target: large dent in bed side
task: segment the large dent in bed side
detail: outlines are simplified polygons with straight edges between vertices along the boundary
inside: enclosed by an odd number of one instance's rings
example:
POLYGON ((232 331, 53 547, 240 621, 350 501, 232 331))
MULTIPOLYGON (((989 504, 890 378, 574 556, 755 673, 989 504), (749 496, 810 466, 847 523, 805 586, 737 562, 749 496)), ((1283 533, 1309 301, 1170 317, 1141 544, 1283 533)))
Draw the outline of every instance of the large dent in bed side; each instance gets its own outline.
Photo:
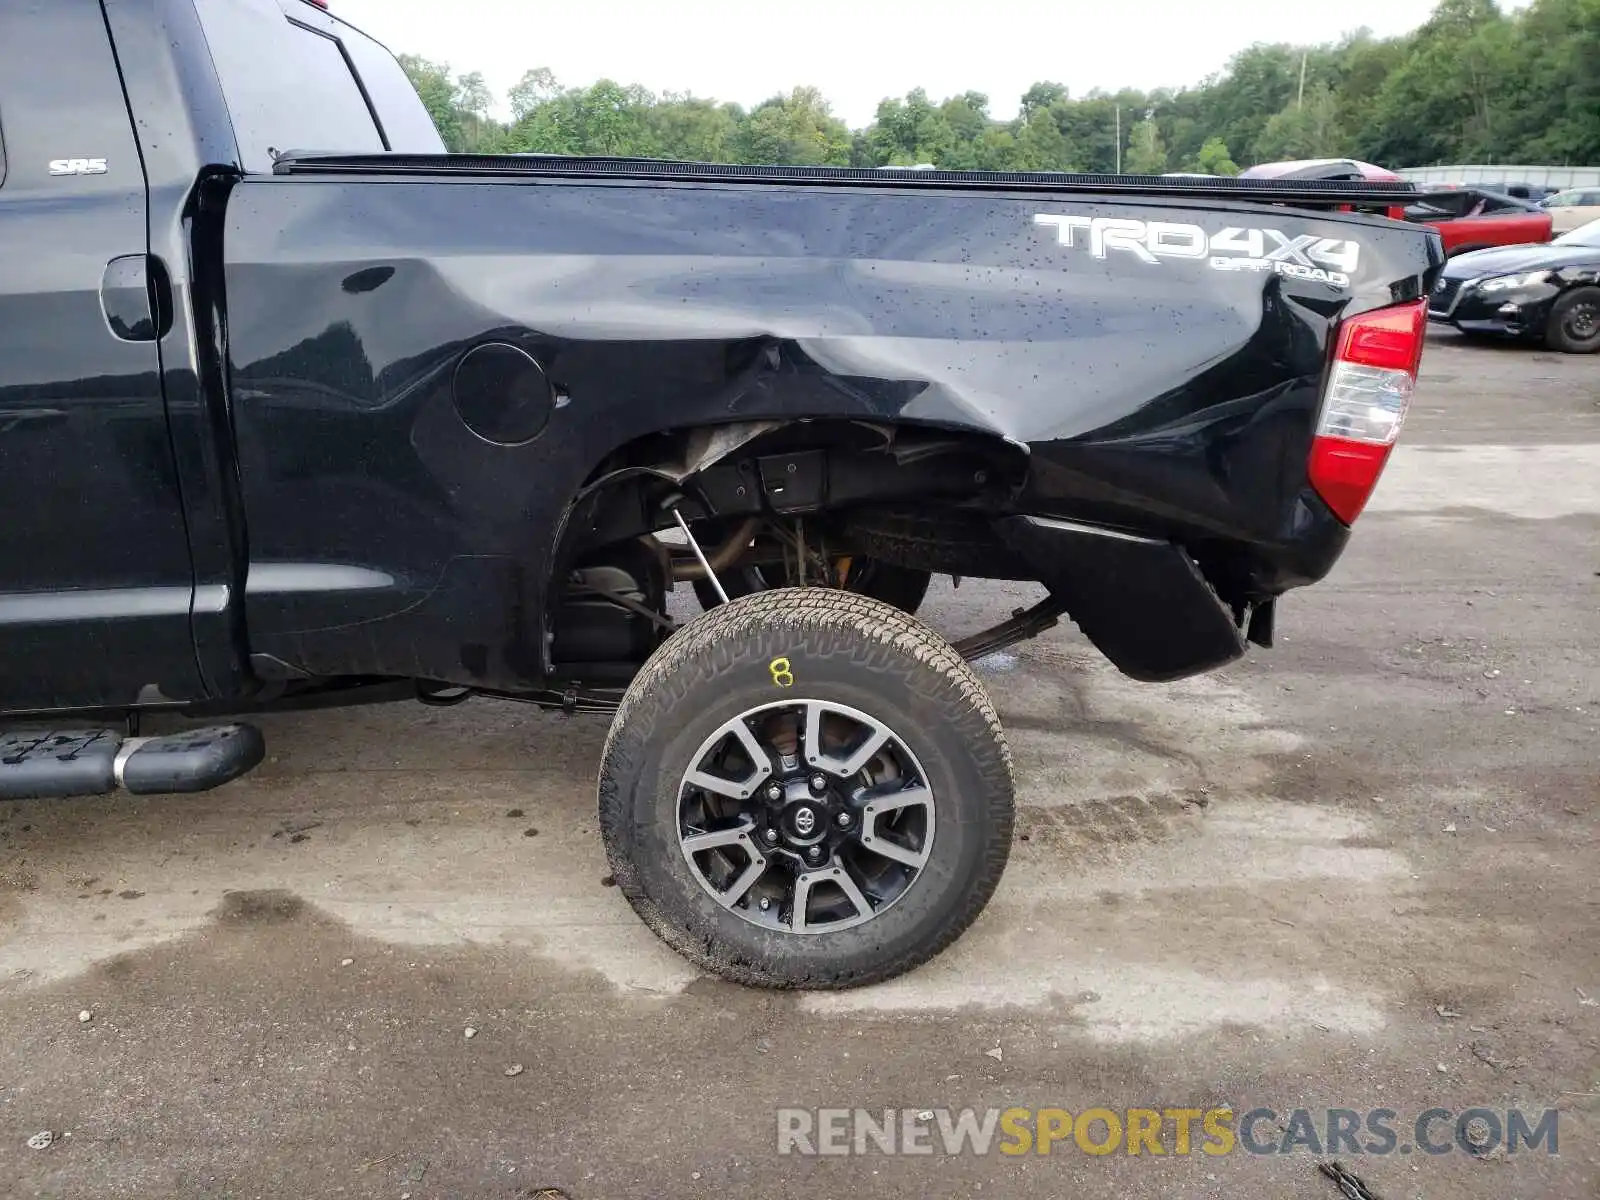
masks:
POLYGON ((802 413, 791 380, 779 401, 771 387, 676 398, 673 414, 684 421, 760 415, 866 416, 958 426, 1026 442, 1077 437, 1125 417, 1153 397, 1246 345, 1261 323, 1261 288, 1213 275, 1191 280, 1155 273, 1124 277, 1122 263, 1034 260, 1013 264, 791 256, 573 255, 489 260, 452 254, 429 261, 453 293, 527 328, 578 346, 627 348, 665 343, 760 344, 781 348, 789 360, 808 359, 813 382, 802 413))

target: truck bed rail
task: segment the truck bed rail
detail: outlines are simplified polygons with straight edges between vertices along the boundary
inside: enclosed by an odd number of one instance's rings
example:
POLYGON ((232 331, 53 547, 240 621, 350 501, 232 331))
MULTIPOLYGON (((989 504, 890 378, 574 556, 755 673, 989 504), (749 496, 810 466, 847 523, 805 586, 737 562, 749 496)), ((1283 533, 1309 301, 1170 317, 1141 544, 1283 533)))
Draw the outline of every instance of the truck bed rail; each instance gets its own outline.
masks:
POLYGON ((1415 200, 1419 191, 1409 182, 1282 180, 1037 172, 966 172, 802 166, 759 166, 683 162, 630 158, 573 157, 550 155, 484 155, 342 154, 299 150, 282 153, 275 161, 275 175, 404 175, 544 178, 851 187, 897 190, 968 190, 1218 199, 1313 208, 1379 208, 1415 200))

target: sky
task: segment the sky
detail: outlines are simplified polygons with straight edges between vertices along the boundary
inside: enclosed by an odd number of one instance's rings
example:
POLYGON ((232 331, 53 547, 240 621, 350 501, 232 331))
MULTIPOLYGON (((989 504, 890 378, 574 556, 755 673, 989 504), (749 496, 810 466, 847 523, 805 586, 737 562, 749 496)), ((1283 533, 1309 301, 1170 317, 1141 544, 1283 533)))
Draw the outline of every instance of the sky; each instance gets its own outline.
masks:
POLYGON ((458 73, 481 70, 497 100, 496 116, 506 117, 506 92, 530 68, 548 66, 564 86, 586 86, 601 78, 751 105, 802 83, 817 86, 852 129, 870 124, 880 100, 922 85, 935 100, 973 89, 990 95, 992 116, 1009 120, 1028 85, 1041 80, 1064 82, 1075 97, 1094 89, 1193 85, 1224 66, 1233 53, 1254 42, 1317 43, 1366 25, 1379 37, 1401 33, 1425 21, 1436 0, 1339 0, 1331 4, 1298 0, 1152 0, 1124 4, 1061 0, 800 0, 779 6, 768 0, 328 0, 333 11, 398 52, 446 62, 458 73))

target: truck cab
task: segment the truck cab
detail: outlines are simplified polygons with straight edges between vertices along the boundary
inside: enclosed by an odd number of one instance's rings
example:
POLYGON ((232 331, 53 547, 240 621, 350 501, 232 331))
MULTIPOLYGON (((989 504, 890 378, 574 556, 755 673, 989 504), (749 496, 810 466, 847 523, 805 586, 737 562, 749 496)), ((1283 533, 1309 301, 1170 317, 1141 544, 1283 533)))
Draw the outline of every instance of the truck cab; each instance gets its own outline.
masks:
POLYGON ((238 532, 227 509, 231 420, 210 348, 226 335, 215 308, 191 304, 202 272, 220 267, 218 215, 207 188, 251 172, 271 172, 275 152, 316 146, 430 153, 444 148, 416 94, 388 50, 308 0, 106 0, 54 0, 9 13, 0 52, 0 379, 0 541, 0 709, 34 711, 180 703, 231 690, 241 632, 229 615, 238 532))

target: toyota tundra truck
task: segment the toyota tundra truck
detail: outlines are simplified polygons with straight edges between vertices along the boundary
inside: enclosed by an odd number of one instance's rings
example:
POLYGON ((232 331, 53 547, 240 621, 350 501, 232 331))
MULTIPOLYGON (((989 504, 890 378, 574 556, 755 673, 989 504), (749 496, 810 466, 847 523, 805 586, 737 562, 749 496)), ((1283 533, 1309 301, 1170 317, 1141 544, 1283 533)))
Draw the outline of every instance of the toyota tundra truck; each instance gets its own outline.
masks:
POLYGON ((0 17, 0 676, 0 799, 201 791, 239 777, 263 758, 252 712, 402 699, 448 705, 485 695, 613 716, 598 781, 601 832, 620 890, 661 938, 704 968, 755 986, 844 987, 884 979, 922 963, 961 934, 993 894, 1013 836, 1013 762, 973 661, 1067 619, 1123 673, 1156 683, 1216 668, 1271 642, 1281 597, 1326 575, 1342 551, 1401 430, 1423 346, 1426 299, 1444 260, 1437 234, 1380 215, 1411 193, 1399 184, 828 169, 448 153, 391 53, 310 0, 23 0, 0 17), (1042 583, 1038 606, 953 645, 913 616, 933 574, 1042 583))

